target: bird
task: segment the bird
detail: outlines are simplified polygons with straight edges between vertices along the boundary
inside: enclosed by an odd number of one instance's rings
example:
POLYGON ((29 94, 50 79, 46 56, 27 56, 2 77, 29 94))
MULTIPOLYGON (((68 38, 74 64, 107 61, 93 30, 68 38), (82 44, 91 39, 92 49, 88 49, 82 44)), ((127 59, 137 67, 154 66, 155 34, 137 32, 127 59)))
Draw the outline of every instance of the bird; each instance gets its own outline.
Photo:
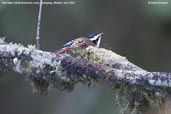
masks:
POLYGON ((101 38, 103 34, 104 33, 94 33, 96 34, 92 34, 86 37, 80 37, 75 39, 68 42, 63 45, 63 48, 60 49, 56 51, 55 50, 55 54, 61 54, 66 52, 70 50, 71 51, 74 53, 80 53, 81 51, 89 46, 99 47, 100 46, 101 38))

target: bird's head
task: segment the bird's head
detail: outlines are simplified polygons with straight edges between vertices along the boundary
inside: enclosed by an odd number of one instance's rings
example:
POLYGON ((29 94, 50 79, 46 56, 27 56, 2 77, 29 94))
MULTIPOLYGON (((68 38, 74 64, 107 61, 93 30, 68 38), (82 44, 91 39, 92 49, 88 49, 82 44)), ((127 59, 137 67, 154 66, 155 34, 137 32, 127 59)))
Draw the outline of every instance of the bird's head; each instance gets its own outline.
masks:
POLYGON ((103 33, 95 33, 97 34, 92 34, 86 37, 89 39, 97 46, 95 47, 99 47, 100 45, 101 39, 101 35, 102 37, 103 33))

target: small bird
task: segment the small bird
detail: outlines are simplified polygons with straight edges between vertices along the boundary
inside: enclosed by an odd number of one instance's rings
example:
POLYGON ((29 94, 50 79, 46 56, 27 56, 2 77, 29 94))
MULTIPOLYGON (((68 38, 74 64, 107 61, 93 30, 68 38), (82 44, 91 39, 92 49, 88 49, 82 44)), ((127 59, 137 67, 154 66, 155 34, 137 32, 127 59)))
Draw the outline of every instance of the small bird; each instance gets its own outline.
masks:
POLYGON ((101 35, 102 37, 103 33, 99 33, 97 34, 92 34, 86 37, 80 37, 74 40, 72 40, 63 45, 63 48, 55 52, 55 54, 61 54, 69 50, 73 51, 73 53, 80 51, 88 47, 89 46, 99 47, 100 45, 101 39, 101 35))

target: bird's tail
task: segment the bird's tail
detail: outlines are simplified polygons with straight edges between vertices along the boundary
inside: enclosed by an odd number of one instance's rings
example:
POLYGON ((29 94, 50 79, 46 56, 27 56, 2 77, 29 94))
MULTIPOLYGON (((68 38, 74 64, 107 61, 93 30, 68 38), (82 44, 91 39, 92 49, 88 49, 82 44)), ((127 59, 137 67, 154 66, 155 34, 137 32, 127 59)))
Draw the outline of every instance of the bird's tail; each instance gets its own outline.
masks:
POLYGON ((69 48, 65 47, 63 48, 58 50, 53 53, 57 54, 61 54, 69 50, 69 48))

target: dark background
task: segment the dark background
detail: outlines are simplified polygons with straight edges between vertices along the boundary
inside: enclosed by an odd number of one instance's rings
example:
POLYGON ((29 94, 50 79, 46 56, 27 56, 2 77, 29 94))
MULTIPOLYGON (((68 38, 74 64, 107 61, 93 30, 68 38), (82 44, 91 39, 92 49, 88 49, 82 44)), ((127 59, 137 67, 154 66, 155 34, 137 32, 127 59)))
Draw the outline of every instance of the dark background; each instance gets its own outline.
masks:
MULTIPOLYGON (((110 49, 128 58, 132 62, 141 67, 149 71, 163 71, 167 72, 171 71, 171 4, 169 0, 160 0, 163 1, 168 1, 167 5, 153 5, 148 4, 149 0, 88 0, 72 0, 76 3, 73 5, 43 5, 42 19, 40 32, 41 42, 41 49, 47 51, 54 51, 61 48, 62 44, 70 40, 80 36, 85 36, 93 33, 100 32, 104 33, 101 46, 105 48, 110 49)), ((12 72, 1 78, 0 83, 0 114, 114 114, 112 113, 118 114, 119 109, 116 101, 115 100, 115 92, 109 85, 97 85, 93 84, 90 88, 81 84, 76 85, 73 91, 69 93, 65 91, 61 92, 55 89, 50 91, 47 96, 42 96, 37 93, 33 93, 30 83, 26 80, 24 76, 12 72)), ((35 44, 36 31, 38 11, 38 5, 5 5, 0 3, 0 36, 6 36, 6 41, 10 42, 21 43, 26 46, 29 44, 35 44)), ((25 0, 4 0, 4 2, 9 1, 27 1, 25 0)), ((30 2, 34 0, 26 0, 30 2)), ((68 0, 61 0, 62 2, 68 0)), ((53 0, 56 1, 61 1, 59 0, 53 0)))

